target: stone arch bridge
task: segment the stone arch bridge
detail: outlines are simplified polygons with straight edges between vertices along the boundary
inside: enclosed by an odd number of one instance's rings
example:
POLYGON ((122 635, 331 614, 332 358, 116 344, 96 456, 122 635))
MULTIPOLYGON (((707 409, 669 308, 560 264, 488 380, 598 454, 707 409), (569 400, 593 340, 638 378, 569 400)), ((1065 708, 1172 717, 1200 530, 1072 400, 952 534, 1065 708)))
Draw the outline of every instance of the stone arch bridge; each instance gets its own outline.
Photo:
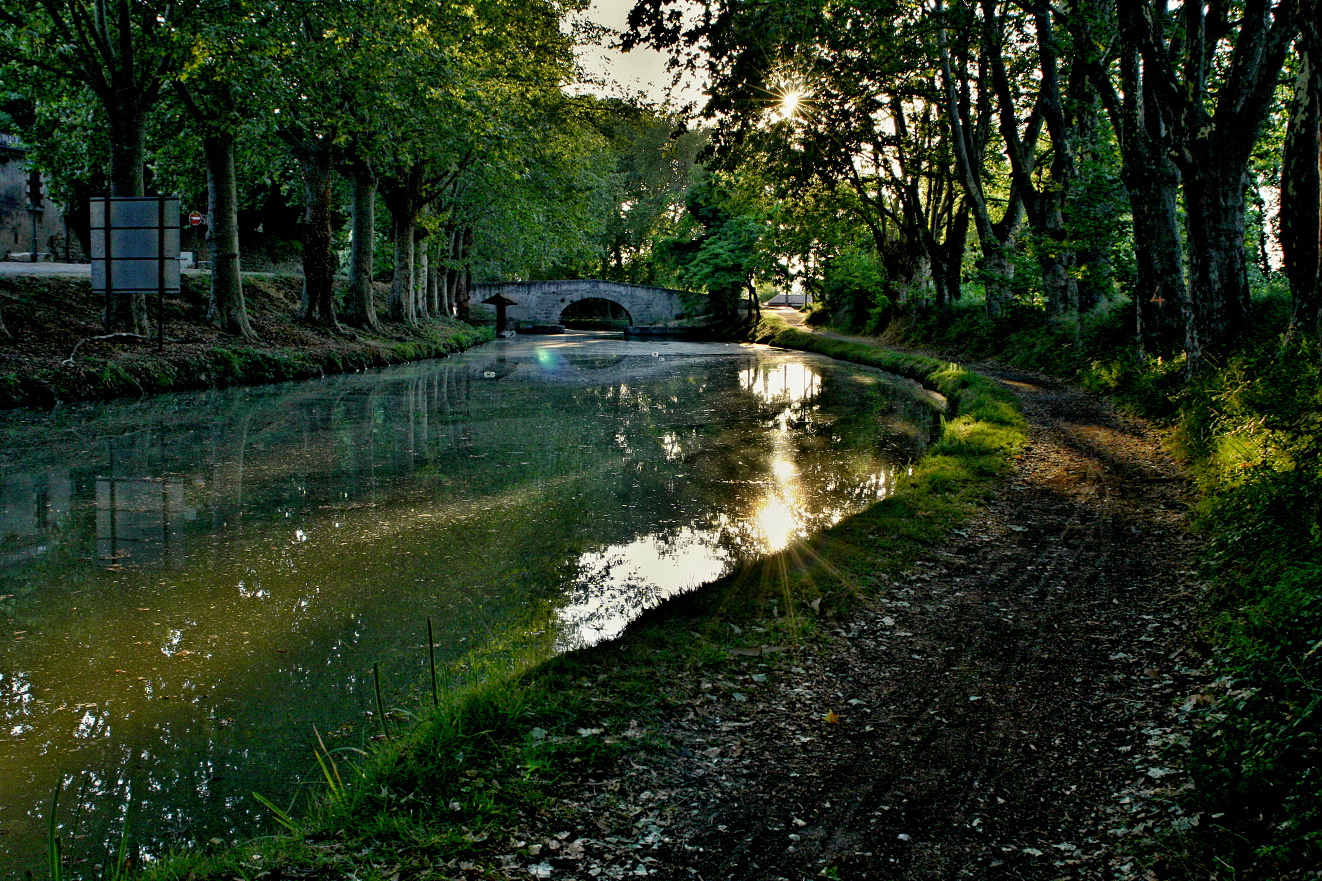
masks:
POLYGON ((472 308, 494 311, 494 307, 481 303, 494 295, 503 295, 517 304, 507 307, 507 318, 522 325, 562 325, 561 316, 570 305, 588 299, 600 299, 615 303, 626 311, 631 326, 653 326, 670 324, 687 316, 680 291, 676 290, 592 279, 576 280, 489 283, 473 285, 471 297, 472 308))

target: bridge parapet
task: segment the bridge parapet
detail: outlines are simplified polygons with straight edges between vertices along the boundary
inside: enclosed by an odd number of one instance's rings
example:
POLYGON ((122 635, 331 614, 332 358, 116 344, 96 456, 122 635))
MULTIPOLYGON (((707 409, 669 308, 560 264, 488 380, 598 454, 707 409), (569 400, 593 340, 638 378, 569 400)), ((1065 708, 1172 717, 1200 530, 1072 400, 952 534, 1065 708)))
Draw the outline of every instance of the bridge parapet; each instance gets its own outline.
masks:
POLYGON ((507 317, 523 324, 543 325, 558 324, 563 311, 572 304, 587 299, 601 299, 616 303, 628 312, 630 323, 636 325, 662 325, 674 323, 686 317, 682 291, 594 279, 524 282, 509 282, 478 284, 473 286, 472 297, 473 309, 494 310, 479 303, 499 293, 517 303, 507 307, 507 317))

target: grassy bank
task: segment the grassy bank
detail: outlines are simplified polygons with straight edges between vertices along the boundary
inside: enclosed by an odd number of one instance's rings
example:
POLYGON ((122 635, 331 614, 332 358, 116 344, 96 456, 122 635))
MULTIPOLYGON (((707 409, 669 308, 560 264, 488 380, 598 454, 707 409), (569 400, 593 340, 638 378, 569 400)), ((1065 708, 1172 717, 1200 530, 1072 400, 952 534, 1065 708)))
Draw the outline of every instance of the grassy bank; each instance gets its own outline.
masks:
POLYGON ((1287 297, 1263 291, 1254 301, 1253 334, 1210 374, 1186 383, 1182 360, 1141 359, 1134 353, 1124 313, 1096 314, 1077 325, 1054 323, 1029 309, 993 323, 975 308, 909 321, 897 330, 902 341, 1003 361, 1074 378, 1168 424, 1170 446, 1183 460, 1201 496, 1195 522, 1207 541, 1205 564, 1211 586, 1205 598, 1201 630, 1217 682, 1207 693, 1190 696, 1183 707, 1186 745, 1175 758, 1190 771, 1193 787, 1169 794, 1188 816, 1166 833, 1164 861, 1170 876, 1271 880, 1322 878, 1322 683, 1322 377, 1317 343, 1289 333, 1287 297))
MULTIPOLYGON (((475 671, 439 671, 452 686, 438 690, 435 703, 425 682, 408 714, 394 713, 387 730, 362 755, 328 754, 310 743, 309 766, 319 781, 315 798, 288 809, 278 805, 271 824, 280 834, 210 854, 186 853, 149 869, 152 879, 245 879, 316 876, 374 879, 407 878, 448 864, 480 877, 498 872, 500 847, 519 847, 501 836, 520 816, 563 809, 548 798, 562 769, 609 769, 637 750, 649 750, 648 722, 675 714, 662 687, 669 679, 697 671, 714 677, 768 645, 809 647, 826 633, 837 615, 935 544, 991 490, 1024 440, 1024 424, 1009 394, 955 364, 886 353, 869 346, 833 341, 781 327, 762 327, 767 341, 903 373, 948 396, 951 408, 939 438, 888 498, 841 522, 827 533, 653 609, 613 643, 550 658, 544 645, 475 671)), ((768 664, 794 662, 788 653, 763 656, 768 664)))
MULTIPOLYGON (((386 324, 379 332, 361 332, 348 328, 331 333, 295 320, 302 280, 292 277, 246 275, 245 294, 257 341, 248 341, 221 334, 205 322, 207 276, 187 275, 180 295, 164 299, 164 340, 120 338, 101 340, 100 309, 87 278, 0 276, 0 296, 10 338, 0 338, 0 407, 51 407, 58 403, 184 390, 260 384, 354 371, 454 353, 493 338, 490 330, 445 319, 414 327, 386 324)), ((154 322, 157 318, 154 297, 148 308, 154 322)))

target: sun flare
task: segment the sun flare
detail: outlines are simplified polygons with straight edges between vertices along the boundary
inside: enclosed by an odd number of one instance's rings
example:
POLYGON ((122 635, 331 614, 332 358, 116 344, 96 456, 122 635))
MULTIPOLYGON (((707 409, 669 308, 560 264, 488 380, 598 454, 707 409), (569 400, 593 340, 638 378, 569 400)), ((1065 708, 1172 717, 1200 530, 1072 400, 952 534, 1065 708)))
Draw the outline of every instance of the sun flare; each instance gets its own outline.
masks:
POLYGON ((779 112, 781 119, 790 119, 795 115, 803 98, 803 94, 798 91, 787 91, 780 96, 779 112))

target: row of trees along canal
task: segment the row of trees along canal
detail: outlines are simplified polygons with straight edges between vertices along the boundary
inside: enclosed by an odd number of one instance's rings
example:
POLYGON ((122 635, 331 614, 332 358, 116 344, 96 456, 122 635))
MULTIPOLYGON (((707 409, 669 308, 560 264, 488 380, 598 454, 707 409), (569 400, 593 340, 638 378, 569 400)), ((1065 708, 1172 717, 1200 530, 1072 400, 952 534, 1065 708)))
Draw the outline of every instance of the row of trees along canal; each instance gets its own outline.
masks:
MULTIPOLYGON (((706 134, 680 129, 676 117, 628 100, 586 95, 575 56, 573 5, 541 0, 497 0, 475 4, 430 0, 367 0, 350 4, 307 0, 20 0, 0 8, 0 128, 20 135, 75 219, 93 193, 140 197, 149 190, 181 192, 185 206, 207 214, 213 264, 209 318, 227 332, 252 338, 240 277, 240 208, 301 203, 302 317, 316 325, 374 327, 373 268, 392 261, 377 251, 393 249, 393 280, 387 304, 390 319, 412 323, 440 314, 464 313, 473 275, 503 278, 602 275, 621 280, 652 281, 625 267, 681 210, 706 134), (334 290, 339 264, 347 262, 347 291, 334 290)), ((145 334, 149 318, 143 296, 111 295, 104 318, 107 330, 145 334)), ((253 223, 244 230, 244 249, 279 236, 253 223)))
MULTIPOLYGON (((302 198, 303 315, 313 323, 370 326, 377 320, 370 286, 376 192, 387 208, 395 251, 389 316, 407 322, 463 309, 471 273, 491 278, 599 276, 706 291, 715 310, 730 313, 762 283, 800 282, 820 295, 837 319, 877 327, 900 305, 946 306, 980 288, 993 315, 1025 305, 1067 318, 1128 295, 1134 303, 1139 350, 1149 355, 1187 354, 1193 368, 1231 348, 1248 323, 1250 278, 1284 263, 1299 327, 1316 332, 1320 315, 1319 0, 1241 0, 1172 6, 1162 0, 1043 3, 1036 0, 869 0, 844 6, 820 0, 741 4, 696 0, 639 0, 623 43, 668 48, 681 66, 707 75, 717 163, 694 165, 708 135, 630 102, 589 97, 564 88, 578 76, 565 5, 543 0, 503 0, 473 6, 436 0, 369 0, 351 5, 311 0, 23 0, 0 11, 0 55, 21 91, 22 131, 64 194, 143 194, 147 180, 198 193, 204 156, 214 254, 212 320, 233 333, 250 335, 239 282, 236 204, 276 190, 302 198), (353 236, 343 305, 332 296, 338 220, 349 204, 353 236)), ((141 332, 147 321, 141 301, 108 304, 109 328, 141 332)))
POLYGON ((1272 271, 1265 201, 1279 197, 1279 245, 1293 296, 1297 326, 1316 333, 1319 319, 1319 102, 1322 74, 1319 0, 1225 0, 1182 4, 1156 0, 864 0, 848 4, 811 0, 752 4, 701 0, 639 0, 625 44, 663 47, 710 76, 708 111, 723 120, 717 146, 781 195, 779 233, 794 238, 799 260, 829 267, 819 278, 832 305, 861 324, 914 295, 947 306, 974 280, 984 288, 990 313, 1028 301, 1052 315, 1075 315, 1124 290, 1136 305, 1140 348, 1150 355, 1186 352, 1194 368, 1228 350, 1247 326, 1251 274, 1272 271))

